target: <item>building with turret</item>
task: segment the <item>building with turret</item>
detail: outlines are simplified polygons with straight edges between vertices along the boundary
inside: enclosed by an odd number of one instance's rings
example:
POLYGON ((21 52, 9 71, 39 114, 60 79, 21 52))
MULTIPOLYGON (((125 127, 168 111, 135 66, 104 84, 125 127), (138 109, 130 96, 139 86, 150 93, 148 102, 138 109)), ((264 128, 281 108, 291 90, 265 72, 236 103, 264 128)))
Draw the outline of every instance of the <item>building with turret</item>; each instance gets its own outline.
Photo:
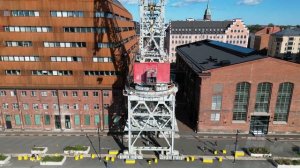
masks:
POLYGON ((176 62, 176 50, 175 52, 176 47, 182 45, 190 43, 207 39, 214 40, 226 43, 232 44, 243 47, 247 47, 248 45, 249 31, 242 19, 236 19, 221 21, 213 21, 212 18, 209 1, 208 1, 206 9, 202 20, 195 20, 189 19, 185 21, 171 21, 167 30, 166 31, 166 48, 169 54, 170 58, 170 62, 176 62))

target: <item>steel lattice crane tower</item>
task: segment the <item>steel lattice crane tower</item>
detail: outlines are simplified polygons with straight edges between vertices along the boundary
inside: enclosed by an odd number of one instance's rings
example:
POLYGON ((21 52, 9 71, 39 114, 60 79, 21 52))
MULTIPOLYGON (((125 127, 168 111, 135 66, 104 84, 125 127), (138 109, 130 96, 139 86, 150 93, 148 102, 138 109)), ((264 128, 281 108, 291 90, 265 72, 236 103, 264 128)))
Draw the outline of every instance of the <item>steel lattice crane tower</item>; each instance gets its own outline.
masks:
POLYGON ((170 64, 168 61, 168 57, 164 50, 164 43, 165 31, 164 26, 165 0, 139 0, 140 12, 140 30, 139 53, 137 54, 135 62, 133 66, 133 76, 124 91, 124 95, 128 97, 128 118, 125 131, 128 131, 128 151, 124 151, 119 157, 123 159, 143 159, 143 152, 150 151, 159 153, 159 158, 166 160, 181 160, 182 158, 178 151, 174 150, 174 145, 175 133, 178 129, 175 114, 175 98, 178 88, 170 79, 170 64), (162 138, 157 142, 155 136, 162 138), (154 143, 148 143, 154 141, 154 143))

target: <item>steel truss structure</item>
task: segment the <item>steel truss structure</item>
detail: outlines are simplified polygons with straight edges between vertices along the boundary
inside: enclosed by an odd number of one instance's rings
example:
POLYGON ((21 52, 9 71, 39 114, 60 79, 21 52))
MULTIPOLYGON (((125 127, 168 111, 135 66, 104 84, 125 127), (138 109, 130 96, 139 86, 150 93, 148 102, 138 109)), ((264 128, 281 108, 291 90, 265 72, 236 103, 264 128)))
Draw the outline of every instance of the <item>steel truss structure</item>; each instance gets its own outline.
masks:
POLYGON ((182 156, 174 148, 175 133, 178 129, 175 114, 175 98, 177 91, 177 86, 168 79, 168 81, 159 81, 159 76, 170 75, 170 67, 167 55, 164 51, 164 39, 165 35, 164 26, 164 16, 165 0, 140 0, 140 29, 141 33, 139 42, 140 48, 139 54, 136 57, 136 64, 142 65, 141 71, 145 73, 141 76, 134 74, 134 79, 139 79, 143 78, 143 81, 139 83, 135 82, 129 83, 124 90, 124 94, 128 99, 128 118, 125 131, 128 131, 128 151, 124 151, 119 157, 122 159, 143 159, 143 153, 150 151, 159 153, 159 159, 170 160, 183 160, 182 156), (161 66, 163 63, 168 65, 162 75, 159 68, 152 68, 161 66), (160 142, 157 142, 155 136, 159 137, 160 142), (155 141, 155 143, 148 143, 155 141))

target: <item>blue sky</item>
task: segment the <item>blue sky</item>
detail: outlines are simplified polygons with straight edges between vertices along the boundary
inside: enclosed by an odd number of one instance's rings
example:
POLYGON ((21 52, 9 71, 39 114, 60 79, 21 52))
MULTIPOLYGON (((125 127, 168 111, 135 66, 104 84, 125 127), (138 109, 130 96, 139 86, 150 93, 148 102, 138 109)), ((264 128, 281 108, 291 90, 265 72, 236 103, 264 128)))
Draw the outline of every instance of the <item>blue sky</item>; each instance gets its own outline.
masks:
MULTIPOLYGON (((300 25, 300 0, 210 0, 210 4, 212 13, 213 20, 224 20, 238 18, 242 18, 246 24, 267 24, 272 23, 278 25, 300 25)), ((166 17, 166 21, 173 20, 183 20, 189 18, 202 19, 205 8, 206 8, 207 0, 167 0, 166 17)), ((134 20, 139 21, 139 9, 137 4, 138 0, 120 0, 127 9, 133 14, 134 20)))

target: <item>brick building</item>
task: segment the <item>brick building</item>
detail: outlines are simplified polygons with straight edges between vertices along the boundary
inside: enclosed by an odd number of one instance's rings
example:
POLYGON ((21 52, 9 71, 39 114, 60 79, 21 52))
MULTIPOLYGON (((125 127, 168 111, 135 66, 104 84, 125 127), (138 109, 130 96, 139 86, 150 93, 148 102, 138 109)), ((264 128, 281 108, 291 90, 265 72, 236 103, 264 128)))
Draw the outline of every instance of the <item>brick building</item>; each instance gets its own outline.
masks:
POLYGON ((267 52, 270 38, 271 34, 279 32, 281 30, 280 27, 272 26, 274 27, 266 27, 261 30, 260 30, 255 33, 254 48, 254 49, 258 51, 265 50, 265 54, 267 52))
POLYGON ((188 19, 185 21, 171 21, 166 31, 166 36, 165 45, 170 57, 170 62, 176 62, 176 47, 185 44, 191 43, 197 41, 208 39, 236 45, 244 47, 248 46, 249 31, 242 19, 236 19, 221 21, 213 21, 211 11, 209 5, 209 0, 205 11, 203 16, 203 20, 188 19))
POLYGON ((184 121, 191 124, 189 125, 199 132, 235 132, 237 129, 243 132, 257 134, 280 133, 299 133, 300 119, 299 113, 300 109, 299 99, 300 101, 300 65, 295 63, 271 57, 266 57, 256 54, 254 50, 214 41, 206 40, 177 47, 177 80, 179 85, 178 100, 178 113, 184 113, 188 118, 184 121))
POLYGON ((116 0, 45 0, 41 1, 35 0, 16 0, 12 1, 0 0, 0 80, 0 125, 1 129, 24 130, 31 130, 76 131, 100 128, 106 130, 115 126, 122 116, 122 110, 123 97, 122 92, 124 80, 127 73, 132 51, 138 46, 131 14, 116 0))

